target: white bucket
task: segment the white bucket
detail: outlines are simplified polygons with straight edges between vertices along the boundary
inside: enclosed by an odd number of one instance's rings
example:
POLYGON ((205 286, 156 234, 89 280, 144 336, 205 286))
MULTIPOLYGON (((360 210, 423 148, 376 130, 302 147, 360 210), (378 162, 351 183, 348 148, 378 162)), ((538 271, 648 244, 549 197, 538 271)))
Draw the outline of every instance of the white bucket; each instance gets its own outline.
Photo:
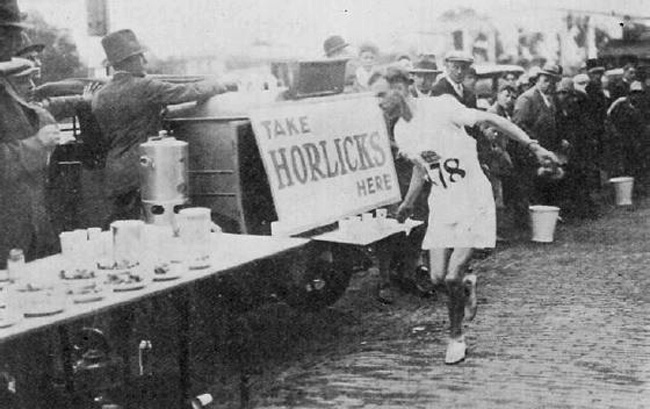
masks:
POLYGON ((533 206, 529 206, 529 212, 531 220, 532 236, 531 240, 537 242, 548 243, 553 242, 553 238, 556 225, 560 209, 558 207, 550 206, 535 205, 533 206))
POLYGON ((616 203, 619 206, 632 205, 632 194, 634 181, 634 177, 618 177, 609 179, 609 181, 613 186, 615 191, 616 203))

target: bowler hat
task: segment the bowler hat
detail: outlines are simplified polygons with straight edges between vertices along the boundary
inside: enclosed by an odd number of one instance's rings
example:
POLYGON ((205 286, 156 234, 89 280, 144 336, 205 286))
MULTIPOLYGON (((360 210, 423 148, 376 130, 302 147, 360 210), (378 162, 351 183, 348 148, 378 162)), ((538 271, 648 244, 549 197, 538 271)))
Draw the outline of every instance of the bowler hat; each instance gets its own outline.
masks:
POLYGON ((342 37, 337 35, 334 35, 329 37, 324 41, 323 48, 326 56, 330 56, 337 51, 346 47, 349 45, 342 37))
POLYGON ((459 62, 464 63, 471 64, 474 62, 474 58, 469 54, 465 52, 461 51, 451 51, 445 55, 445 62, 459 62))
POLYGON ((393 84, 391 83, 402 82, 408 84, 414 83, 409 74, 409 72, 402 67, 398 65, 391 65, 386 68, 385 78, 388 83, 393 84))
POLYGON ((419 61, 415 64, 414 68, 410 69, 409 71, 414 74, 436 74, 442 72, 438 68, 436 62, 428 59, 424 59, 419 61))
POLYGON ((0 26, 9 26, 22 28, 26 27, 25 24, 21 23, 22 19, 22 16, 17 4, 17 0, 0 0, 0 26))
POLYGON ((545 75, 558 79, 561 77, 562 73, 562 69, 559 65, 550 63, 547 63, 540 69, 538 74, 537 75, 537 76, 541 75, 545 75))
POLYGON ((30 52, 34 51, 38 53, 42 52, 46 46, 43 44, 33 43, 29 37, 25 32, 21 32, 21 43, 15 55, 19 57, 30 52))
POLYGON ((141 45, 137 39, 133 31, 129 29, 125 29, 111 33, 102 38, 101 42, 106 54, 108 64, 113 65, 135 55, 142 54, 148 49, 141 45))
POLYGON ((605 72, 605 68, 604 65, 601 60, 596 58, 591 58, 593 59, 587 59, 585 63, 585 68, 588 73, 603 72, 605 72))

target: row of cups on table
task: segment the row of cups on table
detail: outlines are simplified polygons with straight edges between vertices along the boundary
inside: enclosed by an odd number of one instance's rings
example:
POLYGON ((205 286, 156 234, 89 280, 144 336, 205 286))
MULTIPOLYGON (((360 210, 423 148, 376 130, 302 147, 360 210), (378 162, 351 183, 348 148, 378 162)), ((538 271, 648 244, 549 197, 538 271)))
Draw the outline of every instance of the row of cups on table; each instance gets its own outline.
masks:
POLYGON ((211 233, 214 229, 208 208, 187 208, 179 212, 177 232, 169 226, 148 225, 138 220, 122 220, 111 223, 109 232, 97 228, 81 229, 60 233, 62 257, 43 259, 25 264, 19 269, 14 270, 14 276, 0 276, 0 328, 13 324, 19 317, 47 315, 63 311, 69 302, 89 302, 103 298, 108 289, 108 274, 120 272, 137 275, 139 279, 132 284, 143 286, 154 279, 154 269, 160 265, 174 265, 177 271, 210 266, 211 233))
POLYGON ((374 209, 374 212, 367 212, 357 215, 346 217, 338 221, 338 230, 342 233, 350 233, 354 234, 368 230, 377 230, 391 226, 398 222, 394 219, 388 218, 387 209, 384 208, 374 209))
POLYGON ((121 220, 111 223, 109 232, 94 228, 60 233, 60 237, 63 259, 72 267, 98 266, 124 268, 144 263, 155 263, 172 261, 187 261, 191 264, 196 259, 210 259, 210 236, 213 226, 208 208, 195 207, 182 209, 177 216, 177 231, 166 225, 150 225, 138 220, 121 220))

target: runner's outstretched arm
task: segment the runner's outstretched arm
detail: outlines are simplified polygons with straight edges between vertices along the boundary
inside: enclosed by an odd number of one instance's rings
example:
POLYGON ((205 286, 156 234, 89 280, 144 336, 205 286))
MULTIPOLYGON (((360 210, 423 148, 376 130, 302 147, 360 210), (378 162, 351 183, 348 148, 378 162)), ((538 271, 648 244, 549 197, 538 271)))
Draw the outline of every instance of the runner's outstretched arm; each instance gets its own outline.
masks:
POLYGON ((558 159, 555 154, 547 150, 540 145, 538 141, 532 139, 520 128, 508 120, 497 115, 481 111, 477 111, 479 122, 495 128, 500 131, 511 139, 518 142, 532 150, 540 163, 549 162, 549 161, 558 164, 558 159))

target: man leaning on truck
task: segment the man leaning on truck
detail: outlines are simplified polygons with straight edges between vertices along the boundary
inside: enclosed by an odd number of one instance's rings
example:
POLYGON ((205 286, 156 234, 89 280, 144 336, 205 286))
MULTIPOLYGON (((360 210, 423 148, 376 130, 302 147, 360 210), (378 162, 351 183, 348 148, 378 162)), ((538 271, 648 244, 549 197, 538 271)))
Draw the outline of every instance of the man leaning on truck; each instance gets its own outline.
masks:
POLYGON ((161 127, 161 111, 168 105, 207 99, 217 94, 227 91, 225 85, 213 80, 208 80, 187 84, 173 84, 146 77, 146 59, 144 55, 146 48, 141 45, 132 30, 126 29, 107 34, 102 40, 108 63, 115 70, 112 78, 103 88, 96 93, 92 101, 92 111, 98 122, 108 149, 105 174, 105 195, 110 204, 110 214, 106 215, 104 228, 116 219, 141 219, 142 210, 139 187, 139 161, 138 146, 150 136, 157 135, 161 127))

